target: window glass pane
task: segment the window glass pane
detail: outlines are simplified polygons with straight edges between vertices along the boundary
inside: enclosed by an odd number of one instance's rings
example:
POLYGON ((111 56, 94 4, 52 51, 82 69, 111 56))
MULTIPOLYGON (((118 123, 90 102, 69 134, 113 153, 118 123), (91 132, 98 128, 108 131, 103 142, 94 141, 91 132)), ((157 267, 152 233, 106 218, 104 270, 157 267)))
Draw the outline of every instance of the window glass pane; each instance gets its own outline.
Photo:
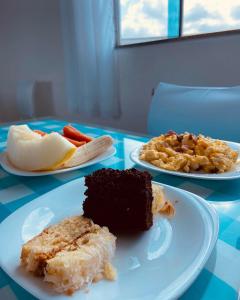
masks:
POLYGON ((227 30, 236 29, 240 29, 240 0, 184 0, 183 13, 183 35, 190 35, 204 33, 223 31, 227 30))
POLYGON ((120 12, 120 40, 124 43, 133 43, 146 41, 150 40, 161 39, 169 37, 174 37, 178 36, 179 26, 179 0, 119 0, 120 12))

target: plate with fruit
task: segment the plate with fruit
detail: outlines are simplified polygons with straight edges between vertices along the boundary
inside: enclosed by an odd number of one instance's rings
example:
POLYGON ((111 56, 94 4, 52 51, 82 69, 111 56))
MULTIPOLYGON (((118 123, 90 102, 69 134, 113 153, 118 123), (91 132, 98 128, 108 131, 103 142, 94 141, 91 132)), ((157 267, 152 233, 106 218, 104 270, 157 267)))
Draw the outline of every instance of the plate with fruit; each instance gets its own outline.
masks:
POLYGON ((14 125, 9 128, 6 151, 1 154, 0 159, 0 164, 4 170, 12 174, 22 176, 39 176, 56 174, 83 168, 103 161, 115 155, 116 151, 115 147, 113 145, 113 139, 107 135, 101 136, 97 138, 93 138, 84 134, 69 124, 63 128, 63 134, 56 132, 46 133, 39 130, 32 130, 26 125, 14 125))

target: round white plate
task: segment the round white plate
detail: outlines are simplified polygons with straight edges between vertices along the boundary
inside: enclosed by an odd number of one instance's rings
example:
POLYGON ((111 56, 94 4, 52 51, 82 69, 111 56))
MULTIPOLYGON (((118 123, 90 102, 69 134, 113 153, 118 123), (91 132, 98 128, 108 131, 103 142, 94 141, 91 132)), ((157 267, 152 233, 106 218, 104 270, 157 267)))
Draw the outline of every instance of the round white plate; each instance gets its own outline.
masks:
MULTIPOLYGON (((240 178, 240 166, 238 163, 234 170, 222 173, 216 174, 193 173, 189 173, 173 171, 163 169, 155 166, 145 161, 139 159, 139 155, 142 147, 142 145, 141 145, 131 152, 130 155, 131 160, 137 164, 147 169, 155 171, 172 175, 180 176, 185 177, 189 177, 197 179, 218 180, 227 180, 240 178)), ((230 147, 234 150, 238 152, 240 152, 240 144, 238 143, 231 142, 225 141, 228 145, 230 147)))
POLYGON ((87 167, 101 162, 107 159, 108 159, 116 154, 116 148, 112 145, 109 149, 100 155, 89 161, 83 164, 74 167, 55 170, 53 171, 40 171, 42 172, 25 171, 15 168, 9 161, 7 158, 6 152, 3 152, 0 156, 0 163, 3 169, 9 173, 20 176, 39 176, 50 175, 67 172, 87 167))
MULTIPOLYGON (((154 224, 150 230, 133 236, 123 237, 118 237, 116 253, 113 263, 117 269, 118 275, 117 280, 112 282, 103 280, 90 286, 88 293, 77 291, 71 296, 71 300, 79 299, 86 300, 134 300, 159 300, 174 299, 180 296, 191 284, 200 272, 210 255, 217 239, 218 231, 218 217, 213 207, 201 198, 183 190, 164 185, 166 196, 175 203, 176 211, 175 217, 169 220, 159 216, 154 218, 154 224)), ((48 285, 40 278, 36 278, 19 267, 21 248, 23 244, 51 224, 59 221, 66 217, 82 213, 82 203, 84 199, 84 179, 80 178, 51 191, 20 208, 1 223, 0 228, 1 243, 0 252, 0 264, 4 271, 20 285, 39 299, 49 300, 53 299, 69 299, 69 296, 54 294, 48 285)))

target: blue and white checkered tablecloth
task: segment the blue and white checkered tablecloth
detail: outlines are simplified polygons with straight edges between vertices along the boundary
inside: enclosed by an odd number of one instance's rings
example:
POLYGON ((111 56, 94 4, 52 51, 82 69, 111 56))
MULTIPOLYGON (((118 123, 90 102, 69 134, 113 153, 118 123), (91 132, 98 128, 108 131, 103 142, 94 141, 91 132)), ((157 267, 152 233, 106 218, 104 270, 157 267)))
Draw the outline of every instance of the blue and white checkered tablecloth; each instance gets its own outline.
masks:
MULTIPOLYGON (((191 179, 161 174, 153 174, 154 180, 181 188, 196 193, 207 200, 212 202, 219 214, 220 220, 220 228, 219 237, 215 248, 205 267, 193 284, 181 298, 183 300, 192 300, 196 299, 209 300, 215 299, 220 300, 234 300, 238 299, 238 292, 240 285, 240 180, 224 181, 208 181, 191 179)), ((7 173, 0 167, 0 221, 4 220, 10 214, 20 207, 41 195, 69 181, 86 175, 97 169, 104 167, 110 167, 116 169, 124 169, 134 166, 129 157, 129 153, 140 143, 149 140, 145 137, 141 137, 126 133, 73 123, 78 129, 85 133, 95 137, 105 134, 110 134, 115 140, 115 144, 117 151, 115 156, 99 164, 82 169, 50 176, 34 177, 26 177, 14 176, 7 173)), ((0 300, 7 300, 22 299, 27 300, 36 299, 17 284, 0 269, 0 300)), ((54 131, 60 131, 67 123, 63 121, 49 119, 27 122, 32 129, 38 129, 49 132, 54 131)), ((9 126, 0 126, 0 152, 5 150, 7 134, 9 126)))

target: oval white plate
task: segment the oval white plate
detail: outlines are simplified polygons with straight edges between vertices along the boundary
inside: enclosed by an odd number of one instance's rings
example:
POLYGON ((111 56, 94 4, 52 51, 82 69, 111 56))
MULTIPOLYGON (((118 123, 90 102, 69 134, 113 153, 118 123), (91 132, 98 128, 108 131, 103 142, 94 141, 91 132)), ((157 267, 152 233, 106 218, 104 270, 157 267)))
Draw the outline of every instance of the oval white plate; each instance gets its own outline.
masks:
MULTIPOLYGON (((76 291, 70 299, 95 300, 123 300, 130 300, 174 299, 180 296, 190 285, 200 272, 210 255, 217 239, 218 231, 218 217, 212 206, 198 196, 176 188, 165 185, 165 195, 175 203, 176 211, 176 216, 169 220, 163 217, 156 217, 151 229, 138 235, 125 237, 118 237, 116 254, 113 262, 118 271, 118 277, 116 281, 112 282, 104 280, 90 286, 90 292, 76 291)), ((84 179, 80 178, 51 191, 20 208, 1 223, 0 228, 1 243, 0 252, 0 264, 4 271, 20 285, 39 299, 49 300, 53 299, 69 299, 68 295, 55 295, 48 285, 40 278, 36 278, 26 272, 19 267, 19 260, 22 244, 44 229, 48 225, 59 221, 66 217, 82 213, 82 203, 84 199, 84 179)))
MULTIPOLYGON (((234 170, 222 173, 216 174, 193 173, 189 173, 166 170, 161 168, 159 168, 145 161, 139 159, 139 156, 142 145, 141 145, 131 152, 130 155, 131 160, 137 164, 147 169, 155 171, 172 175, 180 176, 185 177, 189 177, 197 179, 218 180, 227 180, 240 178, 240 166, 238 165, 234 170)), ((234 150, 238 152, 240 151, 240 144, 238 143, 231 142, 225 141, 228 145, 230 147, 234 150)))
POLYGON ((60 169, 52 171, 46 171, 38 172, 24 171, 16 168, 11 164, 7 158, 6 152, 3 152, 0 156, 0 163, 3 169, 8 172, 14 175, 23 176, 39 176, 50 175, 67 172, 87 167, 101 162, 107 159, 108 159, 116 154, 116 148, 112 145, 109 149, 100 155, 89 161, 83 164, 74 167, 62 169, 60 169))

